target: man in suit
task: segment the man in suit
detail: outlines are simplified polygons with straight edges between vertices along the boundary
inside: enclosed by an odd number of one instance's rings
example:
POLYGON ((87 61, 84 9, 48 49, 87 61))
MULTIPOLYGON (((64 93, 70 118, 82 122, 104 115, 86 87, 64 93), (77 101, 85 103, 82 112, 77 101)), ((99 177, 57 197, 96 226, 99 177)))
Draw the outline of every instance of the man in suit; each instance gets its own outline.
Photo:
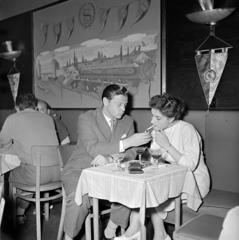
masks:
MULTIPOLYGON (((81 205, 77 206, 75 202, 75 191, 82 169, 90 167, 92 162, 96 165, 102 165, 110 162, 112 154, 124 152, 127 157, 134 159, 136 155, 134 147, 148 143, 151 139, 150 133, 134 133, 134 128, 133 121, 128 115, 124 115, 128 99, 127 88, 113 84, 106 87, 103 92, 102 97, 103 107, 95 110, 91 110, 84 113, 79 116, 78 125, 78 139, 76 148, 66 165, 64 169, 62 178, 67 197, 67 205, 64 225, 65 239, 73 239, 79 232, 85 219, 89 212, 90 204, 88 196, 83 196, 83 200, 81 205), (110 128, 112 120, 114 123, 113 129, 110 128)), ((106 238, 112 238, 115 236, 116 228, 119 226, 123 228, 127 227, 130 209, 120 204, 113 203, 111 206, 111 216, 104 233, 106 238)))
MULTIPOLYGON (((55 129, 53 120, 50 116, 41 113, 35 110, 37 101, 34 95, 30 93, 20 95, 16 97, 16 108, 17 112, 8 116, 4 123, 0 133, 0 144, 3 148, 7 145, 15 154, 17 154, 21 161, 21 166, 11 171, 10 176, 10 182, 16 182, 28 185, 32 185, 35 181, 35 168, 31 164, 31 147, 34 145, 59 145, 55 129)), ((41 179, 42 183, 46 183, 60 179, 60 169, 49 168, 42 171, 43 174, 41 179)), ((23 200, 18 200, 17 216, 18 222, 23 222, 25 211, 29 204, 30 203, 23 200)))

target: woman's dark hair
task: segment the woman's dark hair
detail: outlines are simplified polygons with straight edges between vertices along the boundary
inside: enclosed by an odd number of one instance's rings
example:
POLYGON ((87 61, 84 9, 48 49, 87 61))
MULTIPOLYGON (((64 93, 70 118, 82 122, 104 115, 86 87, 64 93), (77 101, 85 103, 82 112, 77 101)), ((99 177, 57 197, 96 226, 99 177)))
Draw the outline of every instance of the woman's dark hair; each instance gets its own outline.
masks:
POLYGON ((104 97, 110 100, 116 95, 121 95, 128 96, 128 90, 124 87, 120 86, 116 84, 110 84, 112 85, 108 85, 103 91, 102 96, 102 101, 104 97))
POLYGON ((35 108, 37 104, 37 100, 33 94, 31 93, 27 93, 19 95, 18 95, 16 99, 16 106, 20 107, 19 108, 19 110, 23 110, 27 108, 30 108, 35 109, 35 108))
POLYGON ((150 108, 156 109, 160 111, 161 113, 167 117, 172 118, 173 116, 175 120, 181 119, 184 115, 186 110, 184 103, 179 99, 167 93, 165 93, 163 94, 154 96, 150 99, 149 104, 150 108))

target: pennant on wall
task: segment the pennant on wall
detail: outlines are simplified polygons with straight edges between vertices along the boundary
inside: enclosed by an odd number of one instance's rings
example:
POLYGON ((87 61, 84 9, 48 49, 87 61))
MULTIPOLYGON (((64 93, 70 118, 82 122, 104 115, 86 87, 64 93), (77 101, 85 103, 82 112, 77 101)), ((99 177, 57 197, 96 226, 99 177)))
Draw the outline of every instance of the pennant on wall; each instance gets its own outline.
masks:
POLYGON ((9 74, 7 75, 9 82, 12 94, 14 101, 15 103, 17 95, 18 91, 19 82, 20 78, 20 72, 15 72, 17 73, 9 74))
POLYGON ((40 29, 41 27, 41 30, 42 42, 44 46, 47 40, 48 32, 48 28, 49 24, 43 23, 42 22, 40 29))
POLYGON ((109 14, 111 10, 111 8, 105 9, 107 8, 100 8, 99 12, 100 10, 99 16, 100 14, 100 22, 102 26, 102 29, 104 29, 105 25, 106 25, 109 14))
POLYGON ((61 35, 62 27, 62 23, 60 22, 56 23, 53 25, 53 31, 55 38, 55 43, 57 44, 59 42, 61 35))
POLYGON ((210 106, 220 80, 227 60, 228 54, 227 48, 223 48, 221 52, 216 52, 212 49, 207 53, 202 54, 198 53, 195 57, 195 59, 199 76, 207 104, 210 106))
MULTIPOLYGON (((78 21, 81 27, 83 27, 85 30, 91 27, 94 23, 97 15, 99 16, 99 20, 101 27, 102 25, 101 31, 103 31, 107 24, 109 20, 109 16, 113 9, 117 11, 118 19, 119 31, 125 27, 127 20, 129 16, 129 9, 131 5, 136 4, 137 8, 137 13, 134 20, 133 24, 135 24, 142 20, 148 12, 150 8, 152 0, 131 0, 128 4, 122 3, 121 7, 120 5, 115 6, 113 5, 109 7, 96 6, 93 2, 86 2, 81 5, 79 9, 78 17, 78 21)), ((42 45, 46 44, 49 34, 49 30, 53 32, 55 44, 58 44, 62 35, 66 36, 67 40, 69 40, 74 30, 76 23, 75 25, 76 18, 73 16, 65 20, 62 20, 50 26, 49 23, 42 23, 40 29, 40 33, 41 37, 42 45)))
POLYGON ((122 7, 118 9, 118 14, 120 29, 122 29, 126 22, 128 15, 129 4, 127 5, 122 7))
POLYGON ((75 20, 74 16, 65 20, 65 24, 67 33, 67 38, 68 40, 71 36, 73 32, 74 28, 75 20))
POLYGON ((89 28, 94 23, 95 19, 96 11, 95 6, 92 2, 89 2, 82 4, 80 8, 78 17, 80 25, 85 29, 89 28))
POLYGON ((151 4, 151 0, 138 0, 138 16, 135 22, 136 23, 138 22, 145 16, 149 9, 151 4))

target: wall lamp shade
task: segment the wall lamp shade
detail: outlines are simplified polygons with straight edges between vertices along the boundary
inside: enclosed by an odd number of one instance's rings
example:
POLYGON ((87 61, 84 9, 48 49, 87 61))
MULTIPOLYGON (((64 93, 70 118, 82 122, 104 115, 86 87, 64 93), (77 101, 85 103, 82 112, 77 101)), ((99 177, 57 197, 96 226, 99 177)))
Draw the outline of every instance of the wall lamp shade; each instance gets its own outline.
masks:
POLYGON ((8 52, 0 53, 0 57, 6 60, 10 60, 15 59, 20 56, 21 52, 22 51, 11 51, 13 52, 8 52))
POLYGON ((212 9, 199 11, 187 14, 186 15, 186 16, 190 21, 198 23, 205 24, 215 25, 216 23, 217 22, 225 18, 231 14, 235 9, 236 8, 219 8, 215 9, 212 9))
POLYGON ((18 92, 18 88, 20 79, 20 73, 16 66, 16 59, 20 56, 21 52, 20 50, 13 50, 12 45, 12 41, 6 41, 2 43, 2 45, 4 48, 4 52, 0 53, 0 58, 3 58, 1 59, 12 61, 13 64, 8 73, 7 76, 11 90, 14 101, 15 103, 18 92))
POLYGON ((20 56, 21 52, 20 50, 13 50, 12 47, 12 41, 6 41, 2 43, 3 48, 4 46, 5 52, 0 53, 0 58, 2 58, 6 60, 13 60, 20 56))

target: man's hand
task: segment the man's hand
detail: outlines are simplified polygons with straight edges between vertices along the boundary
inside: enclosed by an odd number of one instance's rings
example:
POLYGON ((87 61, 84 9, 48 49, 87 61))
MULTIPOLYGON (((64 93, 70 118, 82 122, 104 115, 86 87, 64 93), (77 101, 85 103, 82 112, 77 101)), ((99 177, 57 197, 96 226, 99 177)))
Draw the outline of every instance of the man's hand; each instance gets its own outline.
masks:
POLYGON ((109 163, 109 160, 105 157, 104 156, 99 154, 100 155, 97 155, 91 163, 91 165, 96 166, 100 166, 105 165, 109 163))
POLYGON ((136 133, 127 138, 122 140, 123 144, 123 146, 125 150, 131 147, 134 147, 143 145, 149 142, 152 138, 150 133, 145 132, 143 133, 136 133))

